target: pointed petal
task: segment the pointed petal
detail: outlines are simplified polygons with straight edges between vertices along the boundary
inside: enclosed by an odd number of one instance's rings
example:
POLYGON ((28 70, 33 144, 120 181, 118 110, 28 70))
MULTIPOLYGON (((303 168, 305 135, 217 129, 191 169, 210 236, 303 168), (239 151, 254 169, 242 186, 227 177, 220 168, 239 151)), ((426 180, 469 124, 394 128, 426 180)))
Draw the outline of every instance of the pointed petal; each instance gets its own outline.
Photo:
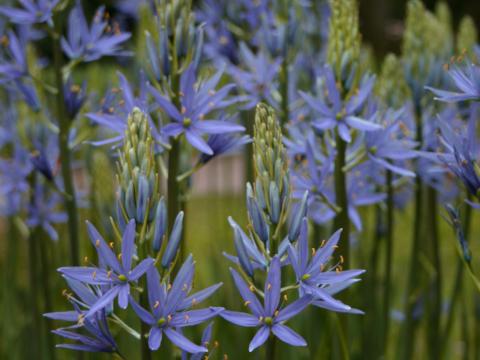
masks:
POLYGON ((268 338, 270 331, 269 327, 266 326, 262 326, 257 332, 254 337, 251 341, 249 345, 249 352, 251 352, 260 346, 263 345, 268 338))
POLYGON ((272 332, 281 340, 286 343, 293 346, 306 346, 307 344, 304 338, 302 337, 297 333, 288 327, 284 325, 280 324, 275 324, 272 328, 272 332))
POLYGON ((255 327, 259 326, 260 323, 259 318, 256 317, 247 313, 232 311, 224 311, 219 314, 219 315, 226 320, 236 325, 244 327, 255 327))
POLYGON ((195 344, 178 332, 170 328, 165 328, 165 334, 170 340, 174 344, 184 351, 191 353, 201 353, 206 352, 209 350, 203 346, 199 346, 195 344))

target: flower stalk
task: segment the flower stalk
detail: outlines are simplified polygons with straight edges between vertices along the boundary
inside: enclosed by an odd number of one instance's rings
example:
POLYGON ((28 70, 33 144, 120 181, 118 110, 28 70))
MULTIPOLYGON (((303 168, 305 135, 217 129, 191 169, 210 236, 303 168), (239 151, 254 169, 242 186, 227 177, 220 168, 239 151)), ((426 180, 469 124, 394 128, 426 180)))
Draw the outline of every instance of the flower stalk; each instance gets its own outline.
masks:
POLYGON ((62 72, 63 62, 63 58, 60 42, 60 32, 62 28, 60 20, 60 16, 58 16, 55 22, 55 32, 52 33, 55 79, 55 83, 57 91, 57 99, 56 103, 59 128, 58 138, 59 144, 59 151, 61 166, 61 170, 64 186, 65 195, 64 197, 65 205, 68 217, 68 229, 70 248, 71 265, 79 265, 78 214, 73 176, 71 166, 71 154, 69 144, 69 137, 71 121, 68 118, 65 106, 64 89, 64 82, 62 72))

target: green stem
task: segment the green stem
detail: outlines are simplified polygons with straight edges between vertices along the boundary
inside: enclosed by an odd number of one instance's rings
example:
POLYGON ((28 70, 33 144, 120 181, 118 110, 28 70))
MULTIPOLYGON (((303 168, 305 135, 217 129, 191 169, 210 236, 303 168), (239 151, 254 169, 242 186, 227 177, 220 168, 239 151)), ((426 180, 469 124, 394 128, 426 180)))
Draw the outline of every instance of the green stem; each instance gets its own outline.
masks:
MULTIPOLYGON (((348 205, 347 182, 346 174, 343 170, 345 165, 346 157, 347 144, 340 136, 338 130, 336 132, 336 144, 337 154, 335 160, 334 176, 335 188, 335 197, 337 205, 341 208, 334 219, 334 230, 343 229, 338 245, 338 249, 337 255, 342 255, 344 260, 343 266, 349 269, 350 257, 350 221, 348 213, 348 205)), ((339 334, 342 340, 340 344, 342 348, 342 353, 344 354, 344 358, 348 358, 348 348, 346 355, 343 342, 349 343, 349 329, 348 318, 344 317, 343 316, 342 321, 338 320, 339 334)), ((347 292, 343 292, 342 296, 344 299, 347 295, 347 292)))
MULTIPOLYGON (((140 320, 141 326, 141 337, 140 341, 141 345, 141 360, 151 360, 152 354, 148 344, 148 340, 147 336, 150 329, 149 325, 140 320)), ((143 290, 139 296, 139 301, 143 308, 147 309, 149 308, 147 292, 147 286, 146 279, 143 275, 139 283, 143 290)), ((138 251, 141 259, 145 259, 148 255, 147 244, 144 240, 140 234, 138 241, 139 247, 138 251)))
MULTIPOLYGON (((247 182, 253 183, 254 179, 254 168, 253 149, 253 145, 254 144, 250 143, 245 145, 245 175, 247 182)), ((246 130, 246 134, 251 136, 253 138, 254 129, 255 109, 250 109, 252 110, 247 110, 242 112, 242 116, 244 125, 246 130)))
POLYGON ((276 352, 275 353, 276 343, 276 337, 272 334, 269 338, 267 342, 266 351, 266 355, 265 359, 268 360, 275 360, 276 352))
MULTIPOLYGON (((51 295, 53 291, 51 284, 50 271, 49 265, 51 265, 48 256, 48 245, 47 241, 50 241, 44 236, 39 236, 43 233, 40 228, 37 232, 39 235, 37 241, 39 246, 41 271, 42 288, 43 292, 44 304, 43 313, 52 312, 53 310, 51 295)), ((55 359, 55 356, 53 336, 50 332, 52 330, 51 326, 51 322, 46 319, 43 319, 47 329, 46 340, 48 359, 55 359)))
POLYGON ((61 169, 65 193, 64 200, 68 218, 68 229, 70 244, 70 249, 71 265, 75 266, 79 265, 78 213, 77 208, 75 191, 71 167, 71 154, 69 146, 69 136, 71 121, 68 117, 65 107, 64 90, 64 83, 62 74, 63 60, 60 42, 61 25, 60 20, 61 16, 58 16, 55 22, 56 26, 56 33, 52 34, 54 59, 55 81, 57 92, 57 97, 56 101, 59 130, 58 136, 60 152, 61 169))
POLYGON ((438 204, 436 192, 434 188, 428 187, 428 206, 429 222, 433 260, 435 271, 433 282, 433 295, 431 311, 431 318, 429 322, 429 332, 431 357, 435 359, 440 359, 441 355, 439 351, 443 342, 441 338, 441 324, 442 302, 442 279, 440 247, 438 228, 438 204))
POLYGON ((289 109, 289 104, 288 89, 289 85, 288 60, 288 46, 285 42, 286 49, 285 47, 285 55, 281 65, 280 78, 281 103, 281 112, 282 116, 281 117, 280 122, 282 129, 285 129, 286 124, 288 123, 290 114, 289 109))
MULTIPOLYGON (((413 317, 414 307, 416 302, 419 280, 420 256, 422 228, 423 217, 422 217, 424 197, 423 186, 421 179, 418 175, 415 182, 415 200, 414 223, 410 259, 407 288, 407 295, 405 311, 405 318, 403 338, 405 343, 400 348, 400 352, 401 358, 407 360, 412 358, 416 330, 418 321, 413 317)), ((420 147, 423 141, 421 117, 421 110, 418 106, 415 113, 416 119, 416 139, 420 147)))
POLYGON ((387 231, 385 240, 385 275, 383 291, 384 289, 383 298, 384 296, 383 318, 383 355, 386 356, 388 340, 388 336, 390 327, 390 303, 391 295, 392 269, 393 239, 394 231, 394 198, 393 179, 393 175, 391 171, 387 170, 386 174, 387 194, 387 231))
POLYGON ((42 354, 40 345, 42 336, 39 314, 40 314, 38 284, 37 270, 38 268, 38 256, 35 244, 37 240, 35 231, 33 230, 29 236, 27 245, 28 249, 29 271, 29 295, 31 315, 31 331, 30 344, 29 346, 33 355, 31 358, 35 358, 42 354))
MULTIPOLYGON (((463 286, 464 270, 465 265, 462 258, 458 257, 454 285, 450 298, 450 309, 443 333, 442 334, 441 352, 443 353, 449 341, 450 336, 452 332, 457 307, 460 302, 460 296, 462 292, 465 299, 467 296, 467 289, 463 286)), ((465 240, 469 242, 470 236, 470 227, 472 215, 472 210, 471 206, 466 206, 463 230, 465 235, 465 240)), ((461 314, 462 328, 469 328, 463 322, 466 318, 463 313, 464 309, 463 309, 461 314)), ((466 343, 469 339, 465 339, 466 343)))
POLYGON ((370 255, 366 280, 367 282, 364 288, 365 293, 364 298, 364 307, 369 315, 364 318, 365 326, 363 335, 364 353, 367 358, 373 358, 378 354, 380 347, 379 341, 381 337, 381 329, 377 326, 379 315, 377 309, 377 304, 378 302, 377 295, 378 262, 381 244, 384 236, 383 226, 383 213, 381 207, 377 204, 375 207, 374 232, 372 249, 370 251, 370 255), (370 333, 371 329, 375 329, 375 332, 374 336, 370 333))
POLYGON ((337 130, 336 137, 337 155, 335 161, 334 177, 335 185, 335 192, 336 204, 341 208, 334 219, 334 231, 335 231, 341 228, 343 229, 339 243, 339 246, 337 254, 343 255, 345 268, 348 268, 350 251, 349 253, 350 226, 350 222, 348 214, 348 205, 347 182, 346 175, 343 169, 345 165, 347 143, 343 139, 342 140, 337 130))

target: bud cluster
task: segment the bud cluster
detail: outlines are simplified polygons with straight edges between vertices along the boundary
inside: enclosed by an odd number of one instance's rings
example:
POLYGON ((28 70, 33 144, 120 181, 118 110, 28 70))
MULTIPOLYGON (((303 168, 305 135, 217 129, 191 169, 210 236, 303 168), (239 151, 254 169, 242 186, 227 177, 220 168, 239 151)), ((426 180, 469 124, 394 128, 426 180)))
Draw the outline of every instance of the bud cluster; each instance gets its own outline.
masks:
POLYGON ((329 28, 329 36, 327 52, 327 62, 334 68, 335 77, 345 82, 354 75, 359 60, 361 48, 361 35, 359 31, 358 8, 357 0, 330 0, 331 14, 329 28))
MULTIPOLYGON (((118 167, 119 194, 117 204, 117 219, 122 230, 130 219, 136 219, 137 229, 142 235, 140 241, 150 241, 153 252, 159 256, 167 233, 167 208, 164 198, 160 196, 158 174, 154 154, 154 147, 147 115, 135 107, 129 116, 123 149, 120 155, 118 167)), ((174 260, 181 241, 183 226, 183 212, 179 212, 171 230, 169 240, 165 247, 161 261, 163 267, 168 268, 174 260)))
POLYGON ((195 67, 199 64, 204 42, 203 26, 196 25, 194 13, 191 10, 191 2, 187 0, 180 0, 171 2, 162 2, 157 5, 156 18, 157 27, 150 32, 146 30, 146 41, 148 56, 148 61, 154 76, 158 82, 167 77, 171 76, 173 61, 179 69, 184 69, 193 63, 195 67))
POLYGON ((470 56, 472 56, 474 52, 474 48, 478 40, 478 36, 476 27, 474 21, 472 17, 468 16, 464 16, 460 22, 456 42, 456 48, 458 53, 462 53, 466 52, 470 56))
POLYGON ((378 80, 375 87, 375 91, 377 95, 386 106, 396 109, 401 108, 405 103, 405 99, 411 98, 410 91, 406 82, 400 61, 394 54, 390 53, 385 57, 378 80))

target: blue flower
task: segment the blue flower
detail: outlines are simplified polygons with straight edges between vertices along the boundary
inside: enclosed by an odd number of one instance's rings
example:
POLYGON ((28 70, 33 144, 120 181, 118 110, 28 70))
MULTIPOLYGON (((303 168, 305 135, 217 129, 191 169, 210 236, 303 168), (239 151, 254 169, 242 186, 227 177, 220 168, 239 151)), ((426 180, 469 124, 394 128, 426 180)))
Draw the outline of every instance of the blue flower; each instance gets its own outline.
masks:
POLYGON ((58 234, 53 225, 54 224, 63 223, 67 221, 67 215, 65 212, 57 210, 58 206, 62 201, 62 196, 56 192, 49 194, 45 186, 38 182, 37 182, 33 191, 33 201, 29 204, 28 217, 26 223, 30 228, 41 227, 49 236, 54 241, 58 240, 58 234))
POLYGON ((260 102, 265 101, 277 109, 279 96, 277 93, 276 82, 280 68, 281 58, 270 60, 267 55, 261 51, 255 56, 245 43, 240 43, 240 55, 242 62, 246 67, 246 69, 233 65, 228 68, 228 72, 233 78, 237 84, 246 94, 244 98, 247 102, 242 108, 251 109, 260 102))
POLYGON ((8 17, 11 22, 18 24, 25 24, 29 25, 37 23, 46 23, 52 24, 53 11, 59 2, 61 0, 20 0, 24 8, 20 9, 8 6, 0 6, 0 14, 8 17))
MULTIPOLYGON (((53 330, 52 333, 67 339, 76 341, 80 343, 68 343, 56 345, 57 348, 69 349, 78 351, 97 352, 118 352, 118 347, 113 336, 110 332, 105 311, 96 312, 93 316, 81 320, 81 325, 74 325, 69 327, 53 330), (89 335, 85 335, 77 332, 72 331, 80 328, 85 329, 89 335)), ((52 319, 57 319, 64 320, 54 315, 50 315, 52 319)))
POLYGON ((0 84, 20 92, 29 106, 35 110, 39 109, 40 107, 39 101, 34 87, 31 81, 26 57, 25 42, 20 39, 13 31, 9 31, 8 36, 4 38, 8 46, 6 49, 6 57, 0 57, 0 84))
POLYGON ((108 22, 104 20, 105 16, 105 7, 103 6, 98 9, 90 27, 88 25, 80 3, 79 1, 76 6, 71 10, 69 17, 67 38, 62 38, 61 41, 62 48, 65 53, 70 59, 88 62, 94 61, 104 56, 124 56, 129 54, 120 48, 120 45, 130 38, 130 33, 122 33, 116 24, 113 28, 111 32, 108 22))
POLYGON ((141 261, 137 266, 132 269, 132 262, 135 249, 135 220, 130 220, 122 236, 121 262, 117 258, 117 257, 109 246, 91 223, 87 223, 90 240, 97 249, 101 263, 105 264, 106 268, 88 267, 63 267, 58 269, 59 272, 72 279, 93 285, 106 285, 110 287, 89 310, 85 316, 90 316, 109 305, 117 296, 119 306, 124 309, 128 306, 128 297, 130 293, 130 282, 136 282, 154 263, 154 259, 148 258, 141 261))
POLYGON ((449 68, 448 73, 454 85, 458 90, 458 92, 454 92, 437 89, 427 86, 426 88, 434 93, 436 97, 436 100, 447 102, 455 102, 471 100, 480 101, 480 67, 468 61, 466 65, 463 69, 458 66, 453 66, 449 68))
POLYGON ((86 82, 83 82, 81 87, 72 83, 72 81, 69 77, 64 85, 64 97, 65 105, 68 117, 72 120, 74 119, 82 107, 85 102, 86 98, 86 82))
POLYGON ((297 241, 296 246, 290 244, 288 248, 288 252, 290 263, 293 267, 299 288, 299 295, 302 296, 309 294, 313 296, 313 305, 333 311, 359 314, 363 313, 361 311, 354 309, 338 300, 334 299, 332 295, 346 288, 355 282, 360 281, 356 277, 364 272, 364 270, 354 270, 340 271, 341 262, 329 268, 327 266, 340 238, 341 229, 334 233, 326 243, 314 251, 311 260, 309 255, 310 251, 308 244, 308 222, 305 217, 302 222, 299 240, 297 241))
POLYGON ((237 150, 243 146, 251 142, 251 138, 247 135, 242 136, 229 134, 214 134, 209 136, 207 140, 207 144, 212 150, 214 154, 210 155, 203 153, 200 155, 199 162, 205 164, 215 157, 222 155, 228 154, 237 150))
POLYGON ((157 127, 148 115, 152 109, 148 102, 145 77, 143 72, 140 73, 140 87, 136 96, 134 90, 126 78, 122 73, 118 72, 119 82, 119 89, 113 89, 107 92, 101 103, 101 108, 96 112, 91 112, 86 114, 87 118, 107 129, 111 130, 118 135, 103 140, 93 141, 92 143, 98 146, 108 144, 115 144, 123 141, 127 125, 128 114, 132 112, 135 107, 139 108, 143 112, 149 117, 149 123, 153 138, 162 145, 165 141, 162 133, 160 133, 157 127))
POLYGON ((2 198, 0 212, 6 215, 11 215, 15 214, 22 209, 25 203, 25 195, 30 188, 27 177, 28 177, 32 170, 32 166, 29 155, 26 150, 21 147, 18 142, 15 142, 14 155, 9 159, 0 159, 0 198, 2 198))
POLYGON ((218 315, 224 308, 213 307, 196 310, 188 310, 193 306, 209 297, 221 286, 221 283, 212 286, 189 296, 188 295, 191 290, 194 272, 194 264, 191 254, 179 270, 171 286, 160 282, 160 277, 155 267, 151 267, 147 272, 147 278, 149 311, 140 306, 131 296, 130 303, 132 307, 142 321, 152 327, 148 337, 149 348, 156 351, 161 345, 163 334, 165 334, 170 340, 173 343, 181 349, 189 353, 203 353, 207 352, 207 348, 203 346, 199 346, 193 343, 180 333, 177 329, 198 325, 218 315))
POLYGON ((222 318, 239 326, 246 327, 260 327, 249 345, 250 352, 263 345, 268 338, 271 332, 282 341, 293 346, 307 346, 306 342, 301 336, 285 325, 283 323, 300 313, 311 303, 312 299, 310 295, 303 296, 287 306, 280 308, 281 288, 281 272, 280 261, 278 257, 274 257, 271 261, 265 284, 264 295, 264 305, 262 306, 260 302, 250 288, 236 271, 231 268, 231 273, 238 291, 253 315, 247 313, 232 311, 224 311, 219 314, 222 318))
MULTIPOLYGON (((211 321, 204 330, 202 334, 201 343, 204 347, 208 348, 211 342, 212 330, 213 325, 213 321, 211 321)), ((205 355, 207 355, 203 352, 198 352, 200 353, 195 353, 191 355, 189 359, 192 360, 200 360, 205 359, 205 355)), ((186 352, 184 350, 182 353, 182 360, 187 360, 188 356, 186 352)))
POLYGON ((417 157, 418 153, 414 150, 417 145, 417 143, 407 137, 403 136, 400 131, 403 125, 399 118, 401 112, 394 113, 388 112, 384 115, 387 119, 392 116, 395 120, 387 124, 385 128, 380 130, 368 132, 365 133, 364 143, 366 148, 368 158, 376 164, 399 175, 404 176, 415 177, 415 173, 391 162, 396 161, 401 161, 417 157))
POLYGON ((300 94, 306 102, 319 116, 312 121, 312 126, 321 131, 337 128, 340 136, 345 142, 351 142, 350 128, 362 131, 374 131, 383 128, 379 125, 361 118, 360 112, 363 108, 372 92, 375 78, 366 76, 362 79, 358 91, 347 100, 342 99, 342 95, 337 85, 334 74, 331 68, 326 66, 324 70, 324 84, 326 88, 326 95, 319 98, 314 98, 308 94, 300 91, 300 94))
POLYGON ((224 100, 228 93, 235 86, 232 84, 226 85, 217 91, 214 90, 221 78, 223 71, 219 70, 216 74, 209 79, 195 86, 195 73, 196 69, 190 65, 181 76, 180 85, 180 110, 168 99, 152 86, 148 85, 150 92, 158 104, 166 113, 172 122, 163 127, 163 132, 170 137, 175 137, 185 132, 186 138, 191 145, 207 155, 213 155, 213 150, 202 137, 203 134, 221 134, 233 132, 244 131, 244 127, 231 122, 216 120, 205 120, 205 117, 211 112, 228 106, 236 102, 236 98, 228 100, 224 100))

